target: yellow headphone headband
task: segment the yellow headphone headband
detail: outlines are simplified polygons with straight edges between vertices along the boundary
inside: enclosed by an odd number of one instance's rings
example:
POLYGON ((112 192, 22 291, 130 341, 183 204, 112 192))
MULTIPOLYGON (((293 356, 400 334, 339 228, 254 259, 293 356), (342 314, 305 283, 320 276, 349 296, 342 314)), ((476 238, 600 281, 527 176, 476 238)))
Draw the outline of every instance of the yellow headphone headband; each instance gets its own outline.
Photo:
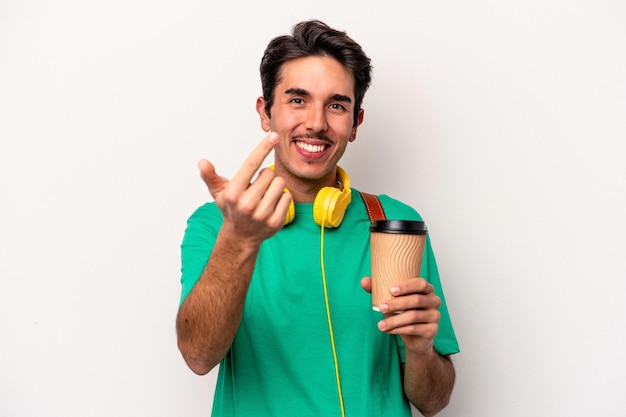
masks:
MULTIPOLYGON (((351 196, 350 179, 346 171, 337 165, 337 180, 341 185, 342 189, 334 187, 324 187, 318 193, 314 201, 313 212, 314 221, 319 225, 328 228, 334 228, 340 225, 344 217, 347 207, 351 201, 351 196)), ((291 223, 295 217, 295 204, 292 200, 285 219, 285 225, 291 223)), ((274 164, 269 168, 274 169, 274 164)))

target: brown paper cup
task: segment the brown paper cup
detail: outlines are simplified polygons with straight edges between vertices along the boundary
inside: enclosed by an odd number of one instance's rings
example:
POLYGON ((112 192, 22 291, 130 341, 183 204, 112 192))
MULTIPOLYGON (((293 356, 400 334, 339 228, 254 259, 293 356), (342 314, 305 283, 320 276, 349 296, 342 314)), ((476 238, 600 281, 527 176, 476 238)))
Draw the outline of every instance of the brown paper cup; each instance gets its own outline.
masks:
POLYGON ((372 306, 374 310, 379 311, 379 304, 391 298, 390 288, 395 284, 419 276, 421 268, 423 253, 428 232, 423 221, 386 220, 374 222, 370 228, 372 295, 372 306))

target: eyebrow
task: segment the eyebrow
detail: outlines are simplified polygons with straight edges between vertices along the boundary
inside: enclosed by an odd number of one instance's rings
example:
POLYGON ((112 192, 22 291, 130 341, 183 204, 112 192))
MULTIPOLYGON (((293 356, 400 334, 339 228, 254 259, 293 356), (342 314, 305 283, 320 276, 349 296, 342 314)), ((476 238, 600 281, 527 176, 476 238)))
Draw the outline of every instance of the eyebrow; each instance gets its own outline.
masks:
MULTIPOLYGON (((296 88, 290 88, 285 91, 285 94, 292 95, 310 96, 310 94, 307 90, 300 88, 294 87, 296 88)), ((336 93, 331 96, 331 99, 337 101, 348 103, 352 103, 352 102, 351 98, 345 95, 340 94, 336 93)))

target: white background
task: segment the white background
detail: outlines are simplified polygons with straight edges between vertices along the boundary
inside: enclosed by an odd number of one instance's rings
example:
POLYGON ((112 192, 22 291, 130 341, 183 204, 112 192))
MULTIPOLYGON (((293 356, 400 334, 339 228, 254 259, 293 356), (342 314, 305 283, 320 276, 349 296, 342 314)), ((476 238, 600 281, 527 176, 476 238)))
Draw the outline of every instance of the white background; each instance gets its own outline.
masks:
POLYGON ((454 358, 459 376, 451 404, 441 416, 625 416, 626 236, 626 6, 623 1, 591 0, 365 2, 361 0, 302 2, 285 1, 237 2, 114 0, 109 2, 0 0, 0 415, 4 417, 209 416, 215 373, 199 378, 186 368, 176 348, 174 322, 179 296, 179 247, 187 217, 209 197, 199 178, 195 162, 205 157, 214 161, 223 175, 230 177, 263 135, 253 105, 260 92, 258 66, 265 44, 301 19, 319 18, 347 32, 361 43, 374 62, 374 81, 364 101, 366 120, 342 162, 357 189, 393 195, 415 206, 428 222, 462 352, 454 358))

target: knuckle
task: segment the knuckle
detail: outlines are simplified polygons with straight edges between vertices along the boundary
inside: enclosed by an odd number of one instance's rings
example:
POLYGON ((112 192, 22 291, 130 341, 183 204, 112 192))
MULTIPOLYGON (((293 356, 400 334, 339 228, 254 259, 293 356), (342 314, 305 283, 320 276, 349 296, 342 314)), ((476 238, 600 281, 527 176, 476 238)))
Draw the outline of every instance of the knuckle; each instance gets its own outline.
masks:
POLYGON ((276 175, 274 171, 269 168, 263 168, 259 173, 259 177, 267 178, 268 180, 274 178, 276 175))
POLYGON ((442 302, 440 297, 436 295, 434 297, 434 304, 436 308, 439 308, 441 306, 442 302))
POLYGON ((418 324, 414 324, 410 326, 410 333, 414 335, 420 335, 424 333, 424 327, 418 324))
POLYGON ((435 323, 439 323, 441 317, 441 313, 437 310, 436 309, 433 313, 433 322, 435 323))
POLYGON ((419 310, 408 310, 407 312, 408 316, 408 320, 412 323, 417 323, 421 321, 420 318, 421 314, 419 310))
POLYGON ((412 306, 414 306, 414 308, 418 308, 422 307, 423 304, 422 300, 422 296, 419 294, 412 294, 410 297, 410 301, 412 306))
POLYGON ((427 325, 425 334, 428 338, 432 338, 431 339, 435 337, 438 331, 438 325, 434 324, 428 326, 427 325))
POLYGON ((252 216, 253 215, 255 211, 258 203, 249 198, 242 198, 239 202, 238 207, 240 212, 248 216, 252 216))
POLYGON ((239 196, 229 187, 228 187, 223 191, 222 195, 223 201, 227 204, 233 206, 231 205, 236 205, 239 198, 239 196))
POLYGON ((286 187, 286 183, 284 179, 281 177, 277 177, 275 176, 272 180, 272 185, 278 188, 283 189, 286 187))
POLYGON ((273 230, 277 230, 281 228, 282 227, 284 223, 284 219, 282 218, 273 218, 268 222, 268 226, 273 230))

